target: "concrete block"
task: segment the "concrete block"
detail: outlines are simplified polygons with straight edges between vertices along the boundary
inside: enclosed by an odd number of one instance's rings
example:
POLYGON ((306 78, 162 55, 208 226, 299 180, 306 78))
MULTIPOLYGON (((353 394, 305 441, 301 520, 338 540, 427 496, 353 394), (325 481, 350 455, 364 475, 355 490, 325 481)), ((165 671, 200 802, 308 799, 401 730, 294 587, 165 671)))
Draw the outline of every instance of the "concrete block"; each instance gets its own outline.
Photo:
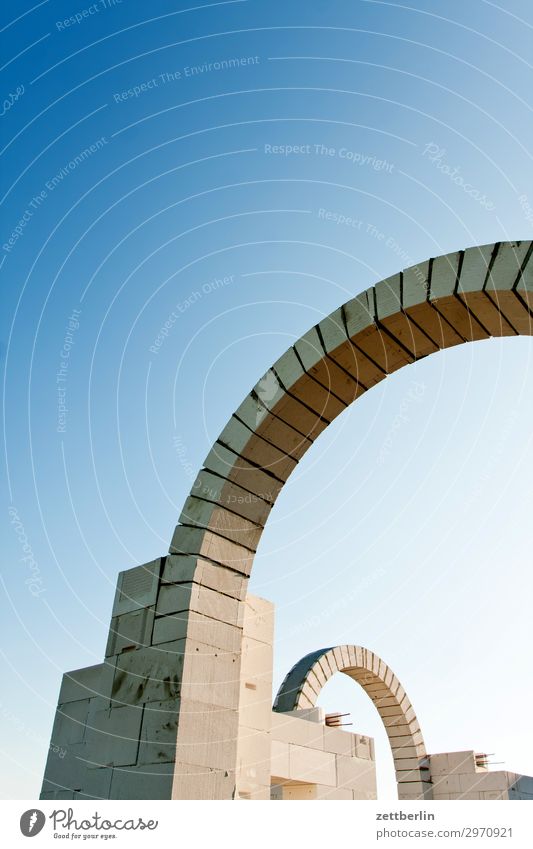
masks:
POLYGON ((494 303, 499 311, 520 335, 532 335, 533 331, 533 320, 527 306, 519 295, 516 290, 510 291, 499 291, 495 292, 486 290, 488 296, 494 303))
POLYGON ((285 481, 253 465, 219 443, 215 443, 204 462, 204 466, 207 470, 219 475, 267 501, 273 504, 285 481))
POLYGON ((339 307, 328 316, 321 320, 317 326, 318 331, 322 340, 324 349, 327 354, 331 354, 333 350, 343 347, 347 341, 348 337, 346 330, 343 308, 339 307))
MULTIPOLYGON (((398 796, 399 800, 404 801, 429 800, 433 799, 433 790, 432 785, 426 782, 420 781, 421 782, 403 783, 398 785, 398 796)), ((450 798, 455 798, 452 794, 450 798)))
POLYGON ((456 295, 452 295, 446 298, 436 299, 433 303, 436 308, 439 312, 454 328, 463 338, 466 341, 475 341, 489 338, 490 334, 478 321, 473 314, 468 309, 463 299, 456 295))
MULTIPOLYGON (((272 673, 271 669, 265 672, 254 675, 253 663, 250 663, 250 656, 244 652, 242 657, 240 683, 239 706, 241 724, 252 729, 262 729, 269 732, 271 725, 272 673)), ((259 642, 257 645, 262 646, 259 642)))
POLYGON ((279 372, 278 362, 273 367, 285 388, 295 397, 314 411, 319 416, 329 422, 333 421, 347 406, 330 391, 315 380, 302 369, 294 351, 291 348, 292 358, 297 364, 300 376, 291 383, 286 381, 291 381, 297 369, 291 367, 279 372))
POLYGON ((401 367, 412 362, 414 358, 413 354, 405 350, 400 343, 386 333, 385 330, 373 325, 353 338, 354 344, 362 351, 387 374, 391 374, 401 367))
POLYGON ((261 536, 263 528, 238 514, 214 504, 210 501, 206 501, 190 495, 185 503, 183 510, 180 516, 180 523, 206 529, 231 541, 255 551, 261 536))
POLYGON ((237 484, 203 468, 197 476, 191 490, 193 495, 227 509, 260 526, 264 526, 270 513, 275 495, 268 490, 260 495, 250 492, 237 484))
POLYGON ((344 755, 351 757, 354 751, 355 746, 354 737, 351 733, 336 728, 324 726, 324 750, 326 751, 344 755))
POLYGON ((310 708, 300 708, 295 710, 282 712, 286 716, 293 716, 293 717, 311 722, 320 723, 325 728, 325 712, 324 708, 317 706, 310 708))
POLYGON ((393 705, 386 707, 380 707, 379 714, 383 717, 392 717, 403 716, 403 712, 401 706, 398 704, 393 705))
POLYGON ((261 402, 258 398, 252 395, 248 395, 236 411, 234 415, 259 436, 274 445, 280 450, 298 460, 312 443, 298 431, 283 421, 275 417, 261 402))
POLYGON ((189 699, 194 702, 225 708, 237 709, 239 701, 240 683, 240 657, 239 653, 223 652, 215 647, 195 642, 189 639, 187 643, 187 651, 184 662, 183 681, 180 690, 182 700, 189 699))
POLYGON ((364 760, 374 760, 373 742, 372 738, 359 735, 349 735, 353 737, 354 746, 353 753, 355 757, 364 760))
POLYGON ((520 278, 521 270, 530 253, 531 240, 501 243, 496 244, 490 272, 485 285, 486 290, 490 293, 508 291, 513 290, 520 278))
POLYGON ((374 295, 374 308, 375 318, 381 321, 396 315, 401 311, 401 274, 396 274, 388 278, 379 282, 373 287, 374 295))
POLYGON ((319 694, 317 694, 315 689, 312 686, 310 682, 306 680, 303 684, 300 691, 299 695, 298 700, 299 707, 314 707, 319 694), (308 701, 304 701, 305 698, 308 701))
POLYGON ((285 393, 285 389, 273 369, 269 369, 261 378, 254 387, 251 394, 259 400, 264 407, 271 410, 281 401, 285 393))
POLYGON ((195 583, 191 584, 183 584, 161 585, 156 610, 157 617, 174 613, 185 612, 189 610, 236 627, 241 627, 242 620, 241 602, 235 599, 195 583))
POLYGON ((154 764, 146 766, 138 766, 114 769, 112 778, 109 799, 115 799, 136 800, 167 799, 171 798, 174 764, 154 764))
MULTIPOLYGON (((273 642, 274 632, 274 606, 270 601, 248 594, 245 602, 243 616, 243 628, 245 636, 251 640, 254 640, 271 646, 273 642)), ((261 661, 264 665, 267 661, 266 654, 261 661)), ((249 643, 250 649, 253 643, 249 643)))
MULTIPOLYGON (((187 764, 218 770, 235 770, 238 734, 238 711, 189 700, 181 701, 176 756, 176 767, 187 764)), ((173 792, 178 793, 176 783, 173 792)))
POLYGON ((106 656, 118 655, 126 648, 149 645, 153 628, 154 616, 154 606, 139 609, 128 613, 113 617, 111 622, 106 650, 106 656))
POLYGON ((67 703, 58 706, 56 713, 52 735, 52 742, 61 747, 65 747, 72 743, 79 743, 83 742, 85 735, 85 728, 89 712, 90 699, 86 699, 67 703))
POLYGON ((166 615, 156 618, 152 639, 152 646, 184 639, 188 637, 193 641, 216 647, 223 651, 230 652, 240 652, 242 641, 242 629, 211 618, 197 612, 191 611, 166 615))
POLYGON ((235 788, 235 773, 224 769, 215 769, 203 766, 196 766, 177 762, 175 769, 174 784, 172 792, 172 799, 185 800, 193 800, 208 799, 212 800, 232 798, 235 788))
POLYGON ((271 740, 271 774, 273 778, 288 779, 289 777, 289 743, 282 742, 277 740, 271 740))
POLYGON ((276 416, 302 435, 312 441, 327 427, 328 422, 311 410, 296 398, 286 393, 274 371, 270 370, 262 379, 257 386, 263 386, 263 394, 258 393, 262 404, 276 416))
POLYGON ((305 372, 296 354, 295 350, 291 347, 283 353, 281 357, 273 364, 272 369, 277 376, 282 387, 287 391, 291 391, 295 384, 305 376, 305 372))
POLYGON ((370 288, 344 304, 343 308, 343 313, 344 321, 348 337, 352 339, 362 332, 368 329, 374 323, 375 312, 374 289, 370 288))
POLYGON ((430 283, 429 299, 432 301, 448 297, 454 294, 459 274, 460 263, 462 262, 462 256, 461 252, 456 252, 435 258, 432 263, 432 271, 430 283))
POLYGON ((290 744, 289 749, 289 777, 293 780, 312 782, 336 787, 336 772, 335 755, 309 747, 290 744))
POLYGON ((460 251, 456 253, 436 258, 433 263, 429 298, 441 314, 465 341, 488 338, 489 334, 469 312, 465 304, 456 294, 456 289, 462 257, 460 251))
POLYGON ((179 696, 183 674, 183 656, 186 640, 180 640, 173 643, 165 643, 163 647, 154 646, 118 655, 112 694, 114 702, 119 704, 138 705, 153 701, 165 701, 179 696))
POLYGON ((423 738, 421 732, 418 731, 413 733, 409 733, 405 736, 391 737, 388 739, 394 752, 398 752, 407 746, 423 746, 423 738))
POLYGON ((440 753, 438 754, 433 754, 429 756, 430 769, 432 777, 440 776, 449 774, 450 770, 447 753, 440 753))
POLYGON ((85 700, 96 695, 101 695, 101 677, 104 664, 99 664, 92 666, 83 668, 65 673, 62 678, 62 682, 58 699, 59 705, 78 700, 85 700))
POLYGON ((372 360, 349 339, 341 345, 330 352, 328 356, 342 368, 349 372, 356 381, 367 389, 370 388, 383 380, 386 374, 382 367, 372 360))
POLYGON ((253 639, 246 635, 246 618, 244 624, 244 634, 242 646, 243 657, 242 658, 242 669, 241 674, 243 679, 256 681, 265 681, 271 685, 272 679, 272 645, 253 639))
POLYGON ((337 670, 342 670, 345 664, 345 660, 342 654, 341 647, 337 646, 331 650, 332 660, 337 670))
POLYGON ((253 559, 253 552, 214 533, 198 528, 194 528, 178 525, 175 530, 170 548, 170 554, 193 554, 202 556, 209 560, 214 561, 244 575, 250 575, 253 559))
POLYGON ((104 768, 86 769, 83 780, 83 786, 75 792, 74 798, 85 799, 106 799, 110 798, 110 791, 113 773, 113 768, 103 767, 104 768))
POLYGON ((366 390, 350 375, 345 371, 332 359, 326 355, 321 345, 316 327, 312 329, 296 343, 295 347, 307 373, 327 390, 332 392, 346 405, 350 404, 366 390))
POLYGON ((88 769, 92 769, 96 767, 108 767, 132 765, 136 763, 143 711, 141 707, 136 707, 128 705, 103 711, 96 711, 91 718, 91 724, 87 726, 86 734, 88 769))
POLYGON ((294 743, 306 747, 322 750, 324 745, 324 726, 317 723, 295 718, 287 714, 272 712, 271 739, 283 742, 294 743))
MULTIPOLYGON (((533 332, 532 319, 527 306, 529 299, 525 294, 523 286, 525 282, 524 275, 524 266, 527 261, 531 246, 531 241, 498 244, 495 247, 490 273, 485 285, 485 291, 498 310, 502 313, 515 330, 521 334, 529 335, 533 332)), ((532 273, 529 264, 526 279, 532 273)))
POLYGON ((375 766, 372 761, 363 761, 341 755, 336 755, 336 784, 342 788, 358 791, 360 798, 369 798, 366 793, 376 793, 376 783, 375 766))
POLYGON ((402 276, 402 287, 401 295, 402 309, 406 311, 414 307, 424 304, 428 300, 429 288, 430 262, 424 261, 408 268, 403 271, 402 276))
MULTIPOLYGON (((399 723, 393 726, 387 727, 387 734, 392 743, 392 738, 398 738, 407 736, 410 734, 411 726, 401 721, 401 724, 399 723)), ((399 720, 403 720, 402 716, 399 720)))
MULTIPOLYGON (((301 691, 298 697, 298 704, 300 709, 312 709, 315 705, 316 698, 313 696, 309 696, 307 692, 301 691)), ((308 688, 310 693, 310 688, 308 688)))
POLYGON ((42 788, 43 792, 54 792, 57 798, 71 798, 68 794, 82 789, 87 782, 86 775, 88 771, 87 766, 88 752, 86 742, 80 743, 71 743, 66 747, 57 751, 49 749, 46 765, 45 776, 42 788))
POLYGON ((474 773, 476 770, 475 759, 475 755, 473 751, 463 751, 461 752, 457 752, 447 753, 448 763, 448 768, 450 773, 474 773))
POLYGON ((516 775, 512 775, 510 782, 510 788, 512 787, 516 792, 530 796, 533 796, 533 777, 528 776, 516 775))
POLYGON ((487 293, 482 290, 487 278, 491 262, 495 249, 493 245, 486 245, 467 249, 464 254, 457 291, 459 297, 464 301, 468 308, 491 334, 495 336, 502 336, 515 335, 514 329, 510 326, 487 293))
POLYGON ((310 669, 308 673, 306 682, 313 690, 317 697, 319 696, 323 686, 326 682, 321 680, 317 675, 314 669, 310 669))
POLYGON ((271 696, 272 690, 270 682, 262 681, 250 681, 248 680, 242 683, 240 691, 239 711, 241 724, 252 729, 269 729, 271 718, 271 696))
POLYGON ((241 725, 239 729, 239 737, 237 749, 237 778, 236 782, 238 793, 243 791, 251 798, 270 798, 270 741, 268 733, 255 729, 249 729, 241 725))
POLYGON ((398 274, 393 277, 379 283, 374 287, 376 295, 377 309, 377 319, 380 325, 393 335, 412 355, 413 359, 420 358, 436 351, 439 346, 409 318, 408 314, 401 311, 400 288, 400 275, 398 274))
POLYGON ((488 332, 491 336, 500 337, 517 335, 517 331, 511 326, 486 292, 472 293, 463 294, 459 292, 459 297, 467 306, 470 312, 475 316, 478 321, 488 332))
POLYGON ((246 593, 247 579, 241 574, 225 567, 189 555, 169 555, 166 559, 163 575, 163 583, 195 583, 236 599, 244 600, 246 593))
POLYGON ((138 758, 138 765, 144 765, 174 762, 177 734, 179 708, 180 702, 176 699, 160 702, 153 702, 145 706, 143 713, 138 758))
POLYGON ((433 774, 432 779, 434 792, 441 794, 444 793, 448 794, 453 793, 462 794, 463 790, 461 786, 459 775, 450 775, 434 776, 433 774))
POLYGON ((507 792, 509 785, 507 773, 503 771, 490 772, 467 774, 460 774, 456 777, 459 781, 460 791, 465 794, 469 794, 472 792, 485 792, 492 791, 507 792))
POLYGON ((255 465, 267 470, 280 479, 286 480, 294 469, 297 463, 296 459, 271 443, 263 439, 254 433, 255 428, 251 430, 233 415, 229 422, 219 436, 217 442, 226 447, 236 454, 255 465))
POLYGON ((114 617, 155 604, 160 574, 162 569, 162 558, 158 558, 146 564, 119 573, 112 616, 114 617))
POLYGON ((409 746, 405 745, 394 750, 393 751, 393 758, 395 763, 400 760, 407 758, 420 758, 424 756, 425 752, 423 745, 413 746, 409 746))

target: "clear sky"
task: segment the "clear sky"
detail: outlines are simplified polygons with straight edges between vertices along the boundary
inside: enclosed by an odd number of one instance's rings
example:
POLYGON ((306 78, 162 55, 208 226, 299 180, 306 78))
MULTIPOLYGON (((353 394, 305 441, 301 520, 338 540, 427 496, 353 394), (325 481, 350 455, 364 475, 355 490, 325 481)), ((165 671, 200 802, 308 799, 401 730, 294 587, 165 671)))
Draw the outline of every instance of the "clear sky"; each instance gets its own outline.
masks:
MULTIPOLYGON (((33 798, 39 790, 62 672, 102 661, 117 573, 166 552, 181 506, 209 447, 243 397, 288 345, 331 310, 380 279, 429 256, 496 240, 532 238, 531 77, 532 10, 528 0, 450 2, 350 0, 327 2, 170 2, 20 2, 2 12, 2 215, 0 241, 0 333, 3 362, 2 582, 0 723, 3 797, 33 798)), ((488 341, 439 353, 390 377, 342 415, 304 458, 277 502, 258 552, 250 590, 277 603, 275 684, 299 657, 322 646, 356 642, 378 652, 402 680, 419 716, 429 752, 469 749, 488 751, 507 768, 533 775, 533 746, 530 730, 533 569, 531 552, 533 371, 531 339, 488 341)), ((382 793, 393 794, 391 770, 377 713, 348 679, 331 681, 321 698, 326 707, 353 712, 354 729, 377 737, 382 793)))

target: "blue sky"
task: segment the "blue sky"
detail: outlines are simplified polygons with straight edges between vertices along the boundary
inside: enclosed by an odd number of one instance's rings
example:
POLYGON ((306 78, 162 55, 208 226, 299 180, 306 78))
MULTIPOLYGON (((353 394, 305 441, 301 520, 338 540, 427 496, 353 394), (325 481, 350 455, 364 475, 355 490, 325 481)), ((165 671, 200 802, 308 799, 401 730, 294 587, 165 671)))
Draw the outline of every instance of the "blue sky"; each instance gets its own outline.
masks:
MULTIPOLYGON (((117 572, 164 554, 193 477, 231 413, 272 362, 318 319, 381 278, 431 255, 495 240, 531 238, 531 13, 526 0, 401 4, 370 1, 278 4, 252 0, 222 3, 70 3, 52 1, 4 9, 3 44, 1 295, 0 333, 3 362, 3 612, 1 620, 3 797, 30 798, 38 794, 61 673, 102 660, 117 572)), ((276 684, 300 656, 323 645, 358 642, 379 653, 401 678, 419 716, 429 751, 484 749, 510 769, 533 774, 529 726, 532 577, 530 540, 533 388, 530 339, 505 339, 444 351, 388 378, 339 418, 305 457, 277 502, 259 550, 250 589, 277 603, 276 684)), ((322 694, 325 706, 353 712, 354 729, 377 737, 383 793, 393 793, 386 746, 375 710, 349 681, 335 679, 322 694)))

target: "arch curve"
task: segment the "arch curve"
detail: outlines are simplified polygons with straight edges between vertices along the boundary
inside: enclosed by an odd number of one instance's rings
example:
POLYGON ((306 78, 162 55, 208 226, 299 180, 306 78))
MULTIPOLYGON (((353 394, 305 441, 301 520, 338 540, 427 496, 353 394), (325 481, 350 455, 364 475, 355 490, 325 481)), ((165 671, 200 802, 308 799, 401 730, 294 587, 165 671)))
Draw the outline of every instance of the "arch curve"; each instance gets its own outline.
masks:
POLYGON ((275 711, 284 712, 314 707, 324 685, 337 673, 344 673, 362 687, 375 705, 385 728, 393 755, 399 799, 432 799, 428 759, 422 733, 415 713, 407 694, 396 676, 380 657, 364 647, 352 645, 343 645, 319 650, 304 656, 289 672, 280 687, 273 705, 275 711))
MULTIPOLYGON (((160 613, 171 615, 176 608, 166 604, 174 589, 167 584, 186 584, 189 601, 185 607, 183 661, 172 797, 186 798, 189 771, 208 766, 222 783, 235 769, 237 753, 236 742, 238 730, 238 693, 228 685, 228 677, 235 676, 241 661, 240 645, 227 660, 227 626, 239 628, 254 556, 270 512, 282 488, 301 458, 330 423, 363 393, 400 368, 445 348, 491 337, 533 335, 533 242, 528 240, 472 247, 422 262, 380 282, 344 304, 303 335, 271 367, 237 408, 211 449, 185 503, 160 575, 160 613), (206 741, 200 760, 190 742, 192 714, 195 736, 206 741), (204 681, 198 642, 202 652, 216 656, 204 681), (217 709, 217 727, 213 725, 212 707, 217 709)), ((174 655, 169 654, 164 666, 175 675, 174 655)), ((165 622, 159 622, 159 633, 164 633, 165 622)), ((231 798, 230 780, 224 793, 231 798)))
MULTIPOLYGON (((527 335, 533 334, 533 268, 531 240, 473 247, 423 262, 376 284, 334 311, 305 334, 276 361, 238 407, 212 447, 184 505, 170 545, 170 554, 190 555, 224 567, 245 579, 249 578, 256 549, 271 510, 281 490, 301 458, 330 423, 365 392, 398 369, 448 347, 492 337, 527 335)), ((241 601, 246 594, 245 580, 241 587, 241 601)))

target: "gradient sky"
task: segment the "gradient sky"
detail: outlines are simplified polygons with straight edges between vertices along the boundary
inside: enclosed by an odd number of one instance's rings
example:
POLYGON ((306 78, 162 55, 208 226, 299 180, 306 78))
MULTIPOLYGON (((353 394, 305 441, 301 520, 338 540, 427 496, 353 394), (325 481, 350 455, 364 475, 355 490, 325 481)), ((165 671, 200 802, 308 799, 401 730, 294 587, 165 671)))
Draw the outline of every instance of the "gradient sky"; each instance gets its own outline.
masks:
MULTIPOLYGON (((397 3, 372 0, 198 3, 72 2, 20 2, 2 12, 2 185, 0 333, 3 363, 2 587, 0 724, 3 798, 33 798, 39 791, 62 672, 102 661, 117 573, 166 552, 181 506, 209 447, 244 396, 277 357, 322 316, 380 279, 430 256, 497 240, 531 238, 533 226, 531 67, 533 16, 529 0, 397 3)), ((367 645, 392 666, 413 701, 430 752, 470 749, 490 752, 509 769, 533 775, 533 746, 530 730, 533 574, 531 549, 533 372, 531 340, 519 338, 478 343, 439 353, 388 378, 339 417, 302 461, 278 500, 259 550, 250 589, 276 602, 275 687, 298 658, 314 649, 346 642, 367 645)), ((333 680, 320 699, 327 708, 351 712, 355 730, 376 736, 381 794, 395 795, 385 735, 372 704, 349 680, 333 680)))

